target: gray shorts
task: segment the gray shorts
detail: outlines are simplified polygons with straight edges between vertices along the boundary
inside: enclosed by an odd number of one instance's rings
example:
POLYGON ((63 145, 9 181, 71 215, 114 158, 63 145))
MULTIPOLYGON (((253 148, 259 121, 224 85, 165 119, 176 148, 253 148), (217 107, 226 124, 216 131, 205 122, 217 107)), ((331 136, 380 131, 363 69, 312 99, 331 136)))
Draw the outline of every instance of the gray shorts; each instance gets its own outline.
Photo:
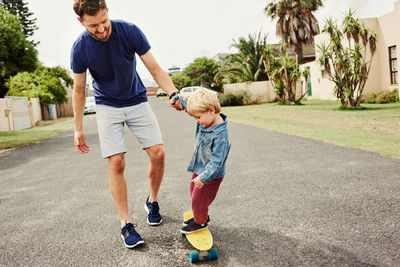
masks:
POLYGON ((127 149, 125 145, 124 125, 126 124, 136 137, 143 149, 159 144, 163 144, 161 133, 158 122, 148 102, 144 102, 133 106, 120 108, 104 105, 96 105, 96 117, 102 156, 104 159, 114 155, 127 152, 127 149))

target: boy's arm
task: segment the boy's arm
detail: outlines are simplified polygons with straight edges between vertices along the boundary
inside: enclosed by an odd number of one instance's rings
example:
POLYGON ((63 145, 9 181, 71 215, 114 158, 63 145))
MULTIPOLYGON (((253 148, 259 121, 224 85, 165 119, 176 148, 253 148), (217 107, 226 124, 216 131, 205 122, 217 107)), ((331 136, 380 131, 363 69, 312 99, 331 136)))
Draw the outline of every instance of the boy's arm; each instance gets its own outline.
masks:
POLYGON ((210 157, 210 161, 206 164, 205 169, 202 173, 198 175, 198 179, 199 177, 201 179, 203 183, 207 183, 220 171, 226 160, 229 152, 229 144, 227 140, 223 139, 216 143, 213 147, 210 157))

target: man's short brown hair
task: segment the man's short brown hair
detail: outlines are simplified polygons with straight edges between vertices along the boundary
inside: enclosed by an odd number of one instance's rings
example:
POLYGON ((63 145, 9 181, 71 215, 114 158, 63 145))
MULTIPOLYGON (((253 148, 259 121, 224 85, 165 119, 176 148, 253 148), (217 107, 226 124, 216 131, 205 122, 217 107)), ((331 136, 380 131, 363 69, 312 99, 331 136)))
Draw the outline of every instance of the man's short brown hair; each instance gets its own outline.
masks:
POLYGON ((73 8, 76 14, 82 19, 85 14, 92 16, 96 14, 101 9, 107 9, 107 6, 105 0, 75 0, 74 3, 73 8))

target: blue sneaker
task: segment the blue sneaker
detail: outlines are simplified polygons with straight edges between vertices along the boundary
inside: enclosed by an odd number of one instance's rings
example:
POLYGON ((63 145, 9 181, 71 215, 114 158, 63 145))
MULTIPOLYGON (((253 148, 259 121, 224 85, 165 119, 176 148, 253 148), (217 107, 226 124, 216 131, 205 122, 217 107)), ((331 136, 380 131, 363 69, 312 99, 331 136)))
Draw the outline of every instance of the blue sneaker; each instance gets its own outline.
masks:
POLYGON ((143 239, 141 237, 136 231, 133 224, 131 223, 127 223, 121 230, 121 236, 124 241, 125 246, 128 248, 133 248, 139 245, 144 243, 143 239))
POLYGON ((148 215, 147 221, 149 225, 156 226, 161 224, 162 222, 162 218, 160 214, 159 213, 159 207, 158 202, 149 202, 149 196, 146 200, 144 207, 148 215))

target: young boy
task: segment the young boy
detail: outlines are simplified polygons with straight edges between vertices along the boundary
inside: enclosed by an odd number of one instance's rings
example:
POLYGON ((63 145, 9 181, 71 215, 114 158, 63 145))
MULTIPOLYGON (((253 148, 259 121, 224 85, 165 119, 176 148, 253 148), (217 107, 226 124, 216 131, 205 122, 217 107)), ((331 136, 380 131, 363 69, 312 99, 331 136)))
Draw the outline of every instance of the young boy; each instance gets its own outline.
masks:
POLYGON ((227 116, 222 114, 218 98, 213 91, 206 89, 198 89, 187 101, 187 105, 186 112, 197 120, 196 137, 197 144, 193 156, 187 170, 193 173, 191 178, 190 189, 190 193, 192 201, 192 209, 194 214, 194 218, 186 221, 181 229, 181 233, 188 234, 199 231, 208 227, 209 218, 208 213, 208 209, 215 198, 225 174, 225 163, 231 146, 228 139, 227 122, 227 116))

